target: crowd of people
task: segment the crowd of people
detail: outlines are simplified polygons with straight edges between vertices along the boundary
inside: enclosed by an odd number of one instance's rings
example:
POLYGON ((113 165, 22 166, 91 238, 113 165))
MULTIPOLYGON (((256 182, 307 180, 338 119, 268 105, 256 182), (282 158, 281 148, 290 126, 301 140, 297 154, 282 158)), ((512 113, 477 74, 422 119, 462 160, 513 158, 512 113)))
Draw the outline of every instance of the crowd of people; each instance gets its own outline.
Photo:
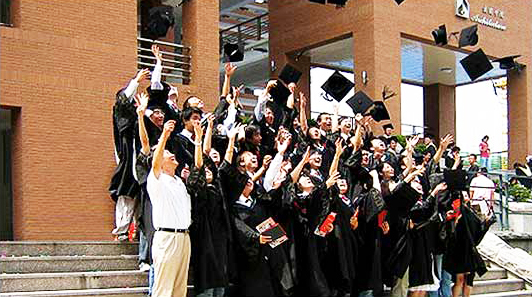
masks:
POLYGON ((314 123, 306 118, 307 99, 294 82, 286 85, 289 92, 285 98, 276 91, 283 82, 274 79, 268 82, 254 109, 251 122, 244 122, 242 106, 239 101, 240 89, 231 86, 231 78, 237 67, 230 63, 225 64, 225 78, 218 106, 211 112, 207 111, 201 98, 191 95, 178 105, 178 89, 161 81, 162 62, 158 47, 153 45, 152 51, 157 60, 146 93, 136 89, 151 73, 146 69, 140 70, 127 86, 117 93, 113 111, 115 143, 118 164, 110 185, 111 196, 116 202, 116 227, 113 231, 120 241, 127 238, 128 228, 138 204, 140 236, 140 265, 150 268, 150 295, 155 296, 186 296, 189 277, 196 296, 382 296, 386 286, 394 296, 469 296, 475 275, 486 273, 486 266, 475 248, 493 221, 490 205, 478 207, 467 188, 467 184, 485 175, 485 169, 471 166, 465 171, 452 135, 445 135, 436 146, 432 137, 411 136, 402 147, 389 125, 382 131, 370 116, 356 114, 355 119, 322 113, 314 123), (425 142, 427 149, 422 153, 414 149, 419 142, 425 142))

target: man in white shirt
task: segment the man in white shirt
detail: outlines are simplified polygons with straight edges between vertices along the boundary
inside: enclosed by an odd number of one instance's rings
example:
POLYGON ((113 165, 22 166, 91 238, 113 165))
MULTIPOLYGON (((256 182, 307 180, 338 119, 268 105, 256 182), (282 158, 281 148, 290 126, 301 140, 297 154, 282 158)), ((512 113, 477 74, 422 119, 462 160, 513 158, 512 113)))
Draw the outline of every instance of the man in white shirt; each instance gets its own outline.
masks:
POLYGON ((178 163, 175 156, 164 148, 166 143, 175 126, 175 121, 171 121, 165 123, 163 131, 153 157, 152 168, 147 180, 147 189, 152 203, 153 223, 156 230, 153 240, 152 253, 155 276, 155 282, 153 292, 153 297, 170 296, 187 296, 188 269, 190 260, 190 240, 188 230, 191 223, 191 204, 190 197, 183 182, 175 173, 178 163))
POLYGON ((475 209, 479 211, 483 219, 487 217, 489 213, 491 207, 494 200, 494 194, 495 184, 486 175, 488 170, 484 167, 481 168, 476 177, 472 179, 470 187, 471 206, 475 209))

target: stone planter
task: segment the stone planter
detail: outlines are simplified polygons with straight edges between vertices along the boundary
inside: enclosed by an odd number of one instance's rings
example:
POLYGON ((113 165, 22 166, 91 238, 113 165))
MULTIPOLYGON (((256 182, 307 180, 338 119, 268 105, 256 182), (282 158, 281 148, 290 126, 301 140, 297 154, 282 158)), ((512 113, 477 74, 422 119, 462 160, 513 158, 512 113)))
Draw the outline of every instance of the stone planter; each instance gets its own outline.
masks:
POLYGON ((509 202, 509 214, 508 216, 510 229, 515 232, 520 233, 532 233, 532 203, 528 202, 509 202))

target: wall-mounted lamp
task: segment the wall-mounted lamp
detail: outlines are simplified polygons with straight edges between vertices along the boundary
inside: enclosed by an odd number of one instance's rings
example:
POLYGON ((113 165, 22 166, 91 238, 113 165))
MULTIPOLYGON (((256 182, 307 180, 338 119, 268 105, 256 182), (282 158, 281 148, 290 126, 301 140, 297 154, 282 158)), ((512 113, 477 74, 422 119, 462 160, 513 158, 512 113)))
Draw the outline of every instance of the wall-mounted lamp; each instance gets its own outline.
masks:
POLYGON ((362 71, 361 75, 362 77, 362 82, 365 86, 367 84, 369 80, 368 76, 367 71, 362 71))
POLYGON ((275 61, 273 60, 271 60, 270 64, 271 72, 275 72, 277 68, 276 65, 275 61))

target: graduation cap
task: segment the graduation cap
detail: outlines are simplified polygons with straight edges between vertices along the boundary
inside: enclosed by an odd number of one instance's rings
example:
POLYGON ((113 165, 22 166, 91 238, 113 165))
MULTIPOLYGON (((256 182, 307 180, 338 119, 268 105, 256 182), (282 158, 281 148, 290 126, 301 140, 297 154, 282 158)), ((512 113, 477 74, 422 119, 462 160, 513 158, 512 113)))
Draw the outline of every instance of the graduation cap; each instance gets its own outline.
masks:
POLYGON ((149 99, 147 107, 149 109, 153 109, 156 107, 162 108, 161 107, 165 106, 168 99, 169 93, 171 90, 171 86, 165 82, 160 82, 163 86, 163 90, 152 90, 150 85, 147 89, 147 92, 150 99, 149 99))
POLYGON ((289 90, 281 81, 277 81, 276 85, 272 88, 270 89, 269 93, 272 98, 275 102, 281 106, 285 106, 287 100, 290 95, 291 94, 289 90))
POLYGON ((395 1, 397 4, 398 5, 402 4, 403 1, 404 3, 404 0, 395 0, 395 1))
POLYGON ((238 62, 243 60, 244 58, 244 54, 242 50, 240 48, 238 44, 226 43, 224 46, 224 53, 226 57, 226 60, 230 62, 238 62))
POLYGON ((462 66, 472 81, 480 77, 492 69, 494 68, 491 63, 481 48, 473 53, 464 58, 460 62, 462 66))
POLYGON ((299 80, 302 74, 302 72, 298 70, 291 65, 290 64, 286 64, 283 68, 278 78, 282 80, 282 81, 288 85, 288 84, 293 83, 297 83, 299 80))
POLYGON ((513 56, 509 56, 494 60, 493 62, 498 62, 499 64, 500 69, 506 70, 511 69, 512 69, 518 66, 519 64, 514 61, 514 59, 519 57, 522 55, 511 55, 513 56))
POLYGON ((436 44, 442 46, 446 45, 447 43, 447 33, 445 25, 440 25, 439 28, 436 29, 432 31, 432 35, 436 44))
POLYGON ((358 91, 355 95, 346 101, 346 103, 350 106, 353 111, 355 115, 361 113, 359 114, 364 114, 373 104, 373 100, 362 91, 358 91))
POLYGON ((326 0, 308 0, 311 2, 323 4, 326 4, 326 0))
POLYGON ((469 46, 473 46, 477 44, 478 42, 478 36, 477 32, 478 30, 478 25, 475 25, 462 29, 461 31, 459 39, 459 47, 469 46))
POLYGON ((341 101, 354 86, 352 82, 340 73, 339 71, 335 71, 321 87, 325 92, 331 96, 337 101, 341 101))
POLYGON ((393 124, 389 123, 390 124, 387 124, 383 126, 383 130, 385 130, 389 128, 391 129, 395 129, 394 128, 393 124))
POLYGON ((467 190, 466 183, 467 178, 467 174, 466 171, 462 170, 444 170, 444 179, 446 183, 449 190, 452 191, 463 191, 467 190))
POLYGON ((161 6, 157 7, 152 7, 149 11, 148 23, 146 27, 148 36, 152 39, 157 39, 161 37, 165 37, 169 28, 175 24, 175 20, 173 8, 172 6, 161 6))
POLYGON ((370 114, 375 121, 379 122, 383 120, 389 120, 390 116, 383 101, 377 101, 375 102, 374 103, 374 107, 370 112, 370 114))
POLYGON ((341 6, 344 6, 348 0, 328 0, 329 5, 330 4, 333 4, 341 6))

